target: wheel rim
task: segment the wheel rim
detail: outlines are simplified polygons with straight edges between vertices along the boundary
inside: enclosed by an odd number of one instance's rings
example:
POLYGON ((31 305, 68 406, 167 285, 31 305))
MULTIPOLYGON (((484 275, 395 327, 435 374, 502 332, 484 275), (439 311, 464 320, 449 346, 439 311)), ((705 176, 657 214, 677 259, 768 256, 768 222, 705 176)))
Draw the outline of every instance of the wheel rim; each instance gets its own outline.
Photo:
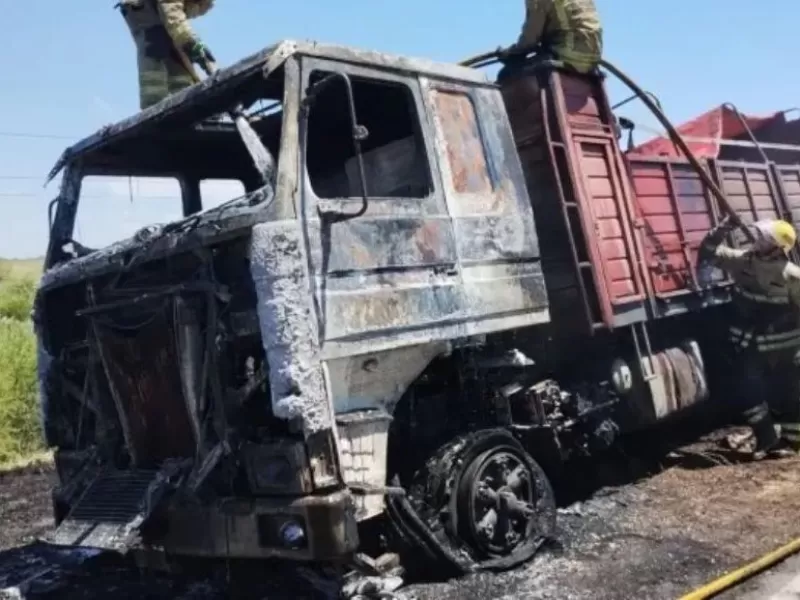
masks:
POLYGON ((477 458, 465 474, 470 482, 468 504, 469 527, 474 543, 487 553, 494 555, 508 555, 535 533, 538 496, 533 472, 521 456, 506 449, 489 450, 477 458))

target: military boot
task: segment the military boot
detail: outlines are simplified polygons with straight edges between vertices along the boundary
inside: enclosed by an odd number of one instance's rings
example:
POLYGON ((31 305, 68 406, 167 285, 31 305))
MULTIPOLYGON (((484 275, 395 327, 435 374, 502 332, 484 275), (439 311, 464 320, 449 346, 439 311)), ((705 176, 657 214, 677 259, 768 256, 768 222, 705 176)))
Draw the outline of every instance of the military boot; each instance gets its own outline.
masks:
POLYGON ((752 457, 753 460, 761 460, 768 457, 774 457, 776 452, 780 450, 780 437, 779 428, 773 424, 770 417, 760 419, 757 423, 750 423, 756 440, 756 445, 752 457))

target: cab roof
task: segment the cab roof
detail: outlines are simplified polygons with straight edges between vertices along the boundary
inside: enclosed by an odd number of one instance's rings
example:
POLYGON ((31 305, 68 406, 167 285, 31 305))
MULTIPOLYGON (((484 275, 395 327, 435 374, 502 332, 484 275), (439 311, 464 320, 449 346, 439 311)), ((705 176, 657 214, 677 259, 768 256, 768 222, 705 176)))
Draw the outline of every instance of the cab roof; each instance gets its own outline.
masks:
MULTIPOLYGON (((299 55, 321 58, 380 68, 390 71, 417 74, 475 85, 491 85, 486 76, 478 70, 449 63, 438 63, 430 60, 404 57, 334 45, 323 44, 311 41, 295 41, 287 40, 266 48, 223 69, 199 83, 170 96, 159 103, 115 124, 107 125, 92 135, 67 148, 62 154, 47 177, 50 182, 67 164, 79 160, 90 172, 95 162, 98 166, 107 164, 110 157, 120 157, 130 153, 130 140, 143 136, 151 137, 160 135, 156 131, 174 130, 196 122, 211 111, 219 113, 230 107, 234 100, 247 100, 249 95, 254 100, 267 94, 281 99, 283 83, 282 77, 269 80, 268 76, 278 70, 290 56, 299 55)), ((232 125, 228 132, 230 136, 235 136, 232 125)))

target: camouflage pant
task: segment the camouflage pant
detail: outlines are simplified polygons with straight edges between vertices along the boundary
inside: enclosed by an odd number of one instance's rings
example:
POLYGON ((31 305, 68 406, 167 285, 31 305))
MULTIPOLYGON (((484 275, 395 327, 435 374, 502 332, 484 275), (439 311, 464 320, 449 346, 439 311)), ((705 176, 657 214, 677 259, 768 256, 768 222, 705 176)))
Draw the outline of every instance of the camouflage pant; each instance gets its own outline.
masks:
POLYGON ((192 85, 194 81, 181 62, 175 50, 171 39, 161 22, 159 14, 153 3, 143 0, 129 0, 121 5, 121 11, 128 25, 137 49, 137 58, 140 98, 140 108, 144 109, 159 102, 168 96, 192 85))

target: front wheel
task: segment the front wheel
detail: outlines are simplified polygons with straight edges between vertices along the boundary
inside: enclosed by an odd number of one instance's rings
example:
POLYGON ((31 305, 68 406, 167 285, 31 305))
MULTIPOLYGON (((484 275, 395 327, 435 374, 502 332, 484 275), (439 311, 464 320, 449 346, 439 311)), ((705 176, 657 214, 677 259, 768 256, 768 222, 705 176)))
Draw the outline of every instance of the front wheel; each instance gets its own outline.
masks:
POLYGON ((553 490, 543 470, 507 430, 491 429, 460 436, 442 447, 417 475, 411 491, 412 503, 422 519, 434 533, 445 533, 455 552, 469 554, 478 569, 507 570, 532 558, 543 542, 555 534, 556 508, 553 490))
POLYGON ((501 557, 510 555, 519 547, 538 537, 543 537, 551 533, 554 525, 551 521, 552 513, 547 506, 552 496, 547 480, 531 457, 515 444, 509 444, 503 439, 500 444, 482 453, 471 462, 460 478, 457 501, 459 513, 459 532, 479 554, 485 557, 501 557))

